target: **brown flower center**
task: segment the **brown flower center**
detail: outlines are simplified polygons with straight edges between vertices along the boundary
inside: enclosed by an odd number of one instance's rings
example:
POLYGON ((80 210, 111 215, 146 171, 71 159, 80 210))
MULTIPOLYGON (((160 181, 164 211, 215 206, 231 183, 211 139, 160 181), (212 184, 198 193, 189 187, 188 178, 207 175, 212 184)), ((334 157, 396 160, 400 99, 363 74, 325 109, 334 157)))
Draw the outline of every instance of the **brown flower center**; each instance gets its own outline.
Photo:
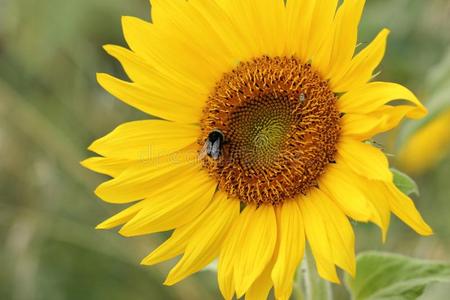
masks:
POLYGON ((209 157, 204 158, 203 165, 218 182, 221 190, 245 203, 266 204, 276 205, 305 193, 312 187, 317 185, 318 178, 322 175, 327 164, 334 161, 336 145, 340 132, 340 114, 336 106, 337 98, 330 89, 327 82, 307 64, 303 63, 295 57, 261 57, 248 62, 242 62, 231 72, 224 75, 209 98, 206 105, 201 123, 202 133, 199 139, 199 146, 203 146, 212 132, 219 130, 224 137, 219 158, 209 157))

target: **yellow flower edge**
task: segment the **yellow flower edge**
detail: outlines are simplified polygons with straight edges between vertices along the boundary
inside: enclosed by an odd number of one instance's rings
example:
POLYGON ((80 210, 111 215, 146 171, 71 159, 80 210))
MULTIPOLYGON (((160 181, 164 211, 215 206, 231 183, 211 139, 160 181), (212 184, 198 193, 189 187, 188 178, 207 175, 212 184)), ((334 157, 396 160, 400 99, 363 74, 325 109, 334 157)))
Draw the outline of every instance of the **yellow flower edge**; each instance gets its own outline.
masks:
MULTIPOLYGON (((265 299, 273 286, 276 299, 288 299, 292 291, 294 274, 303 257, 306 240, 312 251, 319 274, 329 281, 339 283, 336 266, 354 276, 355 271, 354 234, 349 219, 379 225, 385 240, 391 211, 420 235, 431 235, 432 231, 419 214, 412 200, 395 187, 387 158, 381 150, 367 143, 373 136, 396 127, 405 117, 416 119, 423 117, 428 112, 411 91, 398 84, 386 82, 370 82, 375 70, 384 56, 389 30, 383 29, 368 46, 356 53, 358 27, 365 1, 346 0, 338 7, 338 0, 287 0, 222 0, 208 1, 194 0, 158 0, 152 1, 152 23, 132 17, 122 18, 124 35, 130 49, 112 45, 104 46, 107 52, 120 61, 131 81, 125 81, 106 74, 98 74, 97 79, 101 86, 123 102, 160 119, 138 121, 122 124, 109 134, 93 143, 88 149, 100 155, 81 162, 86 168, 113 177, 96 188, 96 194, 104 201, 115 204, 129 204, 128 208, 98 225, 99 230, 121 226, 120 234, 129 237, 173 230, 171 237, 142 260, 143 265, 152 265, 181 256, 164 283, 173 285, 218 259, 218 281, 223 297, 229 299, 245 295, 247 299, 265 299), (213 166, 208 169, 198 157, 204 133, 205 108, 218 82, 244 64, 265 56, 271 63, 278 58, 291 58, 311 68, 336 96, 336 109, 340 114, 338 139, 335 144, 335 160, 319 170, 316 185, 290 199, 274 202, 261 196, 259 202, 235 198, 234 187, 218 181, 217 163, 210 158, 206 158, 213 166), (393 106, 388 103, 399 99, 406 100, 409 104, 393 106)), ((298 142, 305 142, 305 134, 298 142)))
POLYGON ((412 134, 400 151, 398 159, 402 169, 411 174, 417 175, 422 174, 434 166, 450 152, 450 110, 443 112, 412 134))

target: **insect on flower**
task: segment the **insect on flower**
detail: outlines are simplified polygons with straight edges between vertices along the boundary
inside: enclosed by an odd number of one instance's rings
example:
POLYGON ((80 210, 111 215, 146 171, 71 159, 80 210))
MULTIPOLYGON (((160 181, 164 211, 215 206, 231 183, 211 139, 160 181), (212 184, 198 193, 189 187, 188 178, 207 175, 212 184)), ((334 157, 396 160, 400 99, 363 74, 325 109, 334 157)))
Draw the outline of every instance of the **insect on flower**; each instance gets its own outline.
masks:
POLYGON ((210 156, 213 160, 218 160, 221 155, 223 150, 223 146, 225 142, 225 138, 223 133, 219 130, 218 131, 217 129, 210 132, 201 151, 200 152, 199 156, 199 160, 203 160, 206 156, 206 155, 210 156))

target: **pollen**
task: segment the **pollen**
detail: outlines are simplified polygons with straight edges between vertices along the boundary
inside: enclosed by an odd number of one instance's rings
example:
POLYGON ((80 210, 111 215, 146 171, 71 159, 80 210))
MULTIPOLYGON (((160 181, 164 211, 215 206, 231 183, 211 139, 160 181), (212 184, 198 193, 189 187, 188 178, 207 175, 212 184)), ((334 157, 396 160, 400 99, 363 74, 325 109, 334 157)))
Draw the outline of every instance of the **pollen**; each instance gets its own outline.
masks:
POLYGON ((211 131, 220 130, 224 136, 224 141, 219 159, 205 158, 202 165, 217 181, 220 189, 228 193, 230 197, 239 199, 242 203, 259 205, 266 204, 277 205, 306 193, 313 187, 318 185, 318 180, 324 172, 327 165, 334 162, 336 146, 340 133, 340 114, 336 106, 337 98, 325 80, 308 63, 304 63, 295 57, 268 57, 264 56, 247 62, 242 62, 233 70, 222 77, 209 97, 204 110, 201 122, 202 132, 198 140, 199 146, 203 145, 211 131))

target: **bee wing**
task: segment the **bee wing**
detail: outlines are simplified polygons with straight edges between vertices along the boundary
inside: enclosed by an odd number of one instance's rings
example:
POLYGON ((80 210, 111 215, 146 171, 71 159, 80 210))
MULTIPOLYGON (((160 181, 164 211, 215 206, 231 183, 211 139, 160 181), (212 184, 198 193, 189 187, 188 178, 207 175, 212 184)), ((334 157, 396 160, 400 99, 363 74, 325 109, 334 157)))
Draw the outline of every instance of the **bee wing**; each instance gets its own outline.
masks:
POLYGON ((218 140, 214 142, 211 149, 211 152, 210 152, 213 159, 217 160, 220 154, 220 142, 221 144, 220 140, 218 140))
POLYGON ((210 150, 211 146, 211 142, 210 141, 206 141, 201 150, 198 157, 199 160, 203 160, 206 156, 210 150))

